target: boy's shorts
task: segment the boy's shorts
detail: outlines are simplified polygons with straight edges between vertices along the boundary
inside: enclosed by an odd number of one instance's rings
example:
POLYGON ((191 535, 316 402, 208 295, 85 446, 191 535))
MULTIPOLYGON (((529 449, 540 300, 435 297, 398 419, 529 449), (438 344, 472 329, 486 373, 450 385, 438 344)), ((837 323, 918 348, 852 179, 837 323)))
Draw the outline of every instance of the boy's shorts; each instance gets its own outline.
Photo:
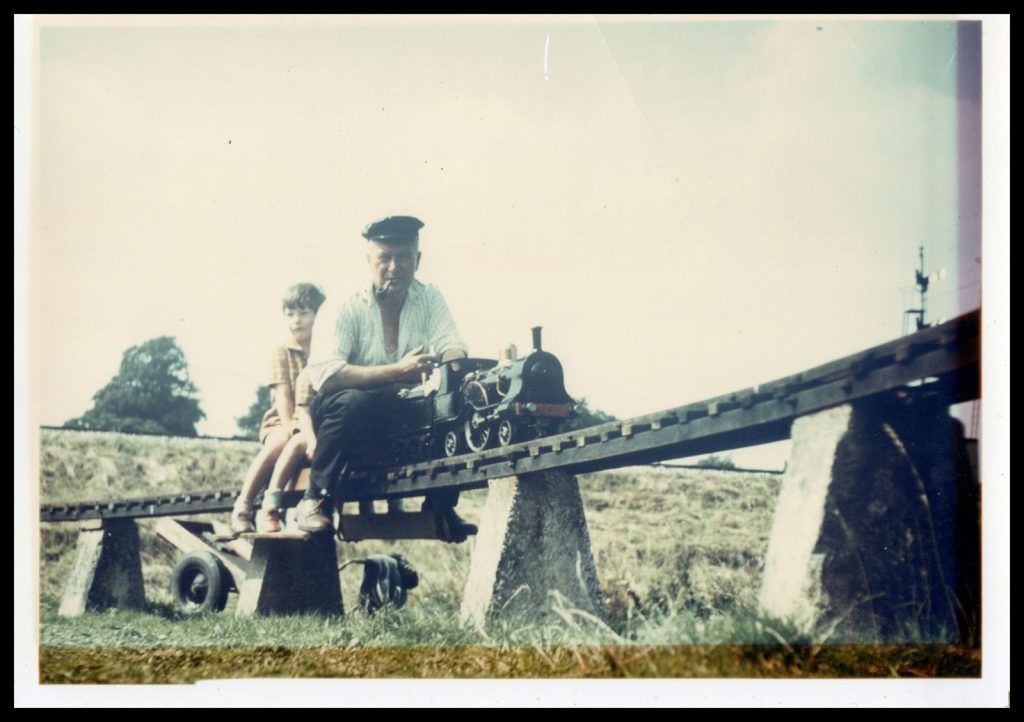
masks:
MULTIPOLYGON (((259 431, 259 440, 261 444, 265 443, 266 439, 273 429, 284 426, 278 413, 275 408, 271 408, 264 414, 259 431)), ((289 436, 299 432, 298 421, 293 418, 290 425, 289 436)))

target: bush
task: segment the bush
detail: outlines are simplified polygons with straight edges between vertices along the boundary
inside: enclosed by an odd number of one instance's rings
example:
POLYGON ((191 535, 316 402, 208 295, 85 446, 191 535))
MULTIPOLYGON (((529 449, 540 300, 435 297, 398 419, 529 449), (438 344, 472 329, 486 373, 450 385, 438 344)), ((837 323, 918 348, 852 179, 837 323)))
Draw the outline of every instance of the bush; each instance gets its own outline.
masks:
POLYGON ((734 470, 738 468, 730 457, 726 455, 721 456, 714 454, 698 459, 697 466, 708 468, 728 470, 734 470))

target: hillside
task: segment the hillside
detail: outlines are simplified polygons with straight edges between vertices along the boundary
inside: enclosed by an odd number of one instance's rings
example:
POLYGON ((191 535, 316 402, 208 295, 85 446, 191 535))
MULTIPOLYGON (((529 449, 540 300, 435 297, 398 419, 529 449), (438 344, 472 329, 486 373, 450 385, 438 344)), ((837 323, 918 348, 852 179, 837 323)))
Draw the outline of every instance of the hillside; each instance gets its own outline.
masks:
MULTIPOLYGON (((638 467, 579 476, 599 576, 612 624, 623 625, 638 615, 686 613, 700 620, 751 608, 756 596, 779 477, 767 474, 638 467)), ((247 464, 259 447, 253 442, 135 436, 108 433, 43 430, 40 438, 41 502, 117 498, 189 490, 231 488, 239 484, 247 464)), ((429 542, 366 542, 341 544, 338 554, 343 559, 383 550, 401 550, 421 572, 423 582, 412 602, 428 600, 458 605, 468 570, 470 544, 451 545, 429 542)), ((55 609, 72 561, 76 532, 70 524, 42 524, 42 608, 55 609)), ((178 552, 153 534, 151 522, 140 522, 147 599, 160 603, 170 601, 165 587, 178 552)), ((459 509, 464 516, 477 520, 487 491, 464 492, 459 509)), ((354 601, 358 575, 343 576, 345 598, 354 601)))

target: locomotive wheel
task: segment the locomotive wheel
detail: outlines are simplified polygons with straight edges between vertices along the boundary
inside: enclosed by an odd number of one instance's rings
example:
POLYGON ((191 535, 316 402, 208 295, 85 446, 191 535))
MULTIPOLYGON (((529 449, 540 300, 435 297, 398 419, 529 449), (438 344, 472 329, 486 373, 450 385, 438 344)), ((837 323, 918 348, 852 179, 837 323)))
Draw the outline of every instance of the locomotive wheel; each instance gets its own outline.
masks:
POLYGON ((177 608, 182 614, 195 615, 210 611, 222 611, 226 605, 229 588, 229 580, 218 559, 210 552, 200 551, 187 554, 176 565, 171 576, 171 593, 177 608))
POLYGON ((491 435, 491 431, 490 427, 486 421, 480 421, 478 425, 474 425, 474 418, 470 418, 465 423, 465 436, 467 444, 472 451, 477 452, 484 450, 488 445, 491 435))
POLYGON ((498 444, 503 447, 511 445, 517 441, 517 428, 513 422, 509 420, 504 420, 497 426, 497 434, 498 444))
POLYGON ((449 430, 445 435, 443 439, 443 450, 446 457, 452 457, 457 455, 460 450, 460 438, 457 432, 453 430, 449 430))

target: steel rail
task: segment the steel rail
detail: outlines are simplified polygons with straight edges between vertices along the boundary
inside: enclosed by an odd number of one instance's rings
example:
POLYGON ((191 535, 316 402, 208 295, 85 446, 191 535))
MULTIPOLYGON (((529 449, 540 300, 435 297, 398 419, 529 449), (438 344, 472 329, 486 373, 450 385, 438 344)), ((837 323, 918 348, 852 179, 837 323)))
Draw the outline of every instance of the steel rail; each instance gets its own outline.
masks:
MULTIPOLYGON (((468 490, 486 486, 490 479, 556 469, 584 473, 739 448, 787 439, 794 418, 850 402, 884 394, 930 380, 924 387, 944 393, 950 404, 980 398, 980 311, 975 311, 946 323, 763 385, 680 407, 471 454, 355 473, 346 486, 346 500, 379 499, 418 496, 433 490, 468 490)), ((46 504, 41 507, 41 521, 72 521, 100 518, 136 518, 229 511, 239 491, 235 489, 123 500, 46 504)))

